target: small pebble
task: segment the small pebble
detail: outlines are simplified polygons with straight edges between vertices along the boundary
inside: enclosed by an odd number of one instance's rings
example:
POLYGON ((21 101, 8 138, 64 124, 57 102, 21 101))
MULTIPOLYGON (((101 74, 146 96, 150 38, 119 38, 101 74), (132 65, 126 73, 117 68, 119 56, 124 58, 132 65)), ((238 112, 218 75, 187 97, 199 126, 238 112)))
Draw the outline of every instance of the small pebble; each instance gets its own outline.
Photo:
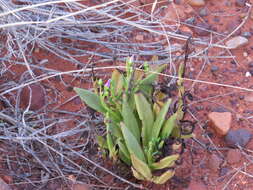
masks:
POLYGON ((237 48, 245 45, 248 44, 249 40, 246 38, 242 36, 237 36, 233 38, 232 38, 225 43, 228 49, 235 49, 237 48))
POLYGON ((252 76, 250 72, 248 70, 245 74, 245 77, 251 77, 252 76))
POLYGON ((202 182, 201 181, 197 181, 191 180, 191 181, 188 187, 183 190, 207 190, 208 189, 206 185, 202 182))
POLYGON ((174 0, 174 3, 178 5, 181 4, 181 0, 174 0))
POLYGON ((224 176, 229 172, 229 168, 225 167, 223 168, 221 168, 220 171, 220 177, 224 176))
POLYGON ((198 111, 200 111, 204 109, 204 106, 200 105, 199 105, 194 108, 198 111))
POLYGON ((253 62, 249 62, 251 63, 248 63, 248 67, 253 67, 253 62))
POLYGON ((253 96, 252 95, 248 95, 246 96, 245 97, 245 101, 249 102, 253 102, 253 96))
POLYGON ((211 72, 217 72, 219 69, 219 67, 214 65, 212 65, 211 68, 211 72))
POLYGON ((0 180, 0 190, 12 190, 12 188, 6 183, 5 182, 1 177, 0 180))
POLYGON ((196 17, 191 17, 187 19, 186 18, 185 23, 192 25, 194 25, 196 19, 194 18, 196 17))
POLYGON ((190 4, 192 6, 204 6, 205 5, 205 1, 203 0, 188 0, 188 4, 190 4))
POLYGON ((211 125, 219 135, 226 135, 231 127, 232 115, 230 112, 212 112, 208 114, 208 118, 211 122, 211 125))
POLYGON ((245 96, 244 95, 240 95, 239 98, 240 100, 244 100, 245 96))
POLYGON ((36 84, 32 84, 28 87, 24 87, 21 92, 21 104, 26 107, 29 105, 29 102, 31 98, 30 107, 30 110, 36 111, 40 109, 45 106, 46 102, 46 97, 45 90, 42 85, 36 84), (30 96, 31 94, 31 97, 30 96))
POLYGON ((202 18, 203 17, 208 15, 207 8, 201 8, 199 12, 199 14, 202 18))
POLYGON ((243 56, 246 57, 248 56, 248 53, 247 52, 243 52, 243 56))
POLYGON ((242 157, 240 150, 236 149, 230 149, 227 154, 227 161, 229 164, 233 164, 237 163, 241 161, 241 155, 242 157))
POLYGON ((246 38, 250 38, 252 36, 251 32, 244 32, 243 31, 242 36, 246 38))
POLYGON ((144 40, 144 36, 141 34, 139 34, 134 38, 138 41, 143 41, 144 40))
POLYGON ((232 130, 231 129, 225 137, 225 140, 228 146, 233 148, 237 148, 238 145, 242 147, 245 147, 251 139, 252 137, 252 133, 248 130, 244 129, 240 128, 242 129, 232 130))
POLYGON ((246 0, 236 0, 236 4, 235 2, 236 5, 241 7, 245 6, 246 0))
POLYGON ((221 163, 223 161, 215 154, 213 154, 209 157, 208 162, 208 166, 211 170, 216 171, 218 171, 221 163))
POLYGON ((221 106, 217 106, 219 107, 215 107, 211 110, 214 112, 229 112, 229 110, 221 106))

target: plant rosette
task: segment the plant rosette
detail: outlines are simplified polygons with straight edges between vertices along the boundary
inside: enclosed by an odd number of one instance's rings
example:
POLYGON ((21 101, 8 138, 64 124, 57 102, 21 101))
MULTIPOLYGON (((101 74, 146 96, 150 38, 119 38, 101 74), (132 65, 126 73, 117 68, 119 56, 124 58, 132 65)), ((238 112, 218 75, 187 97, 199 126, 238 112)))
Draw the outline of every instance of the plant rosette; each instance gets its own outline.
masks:
POLYGON ((180 157, 180 153, 175 153, 163 157, 162 151, 165 147, 165 141, 170 138, 181 139, 192 137, 192 130, 188 133, 182 133, 182 129, 179 122, 183 120, 184 114, 184 98, 185 92, 183 82, 184 65, 182 63, 179 68, 177 85, 178 91, 176 107, 171 114, 172 100, 166 94, 155 88, 159 74, 166 68, 166 64, 152 67, 144 63, 144 69, 137 69, 131 58, 126 61, 125 70, 121 70, 115 69, 112 74, 111 78, 104 84, 102 80, 95 81, 93 91, 79 88, 73 88, 85 104, 104 115, 104 121, 106 128, 106 135, 97 137, 98 144, 102 150, 107 150, 109 156, 113 161, 120 160, 130 166, 133 174, 137 179, 153 182, 157 184, 162 184, 169 180, 175 174, 175 163, 180 157), (159 176, 154 175, 155 171, 167 169, 167 170, 159 176))

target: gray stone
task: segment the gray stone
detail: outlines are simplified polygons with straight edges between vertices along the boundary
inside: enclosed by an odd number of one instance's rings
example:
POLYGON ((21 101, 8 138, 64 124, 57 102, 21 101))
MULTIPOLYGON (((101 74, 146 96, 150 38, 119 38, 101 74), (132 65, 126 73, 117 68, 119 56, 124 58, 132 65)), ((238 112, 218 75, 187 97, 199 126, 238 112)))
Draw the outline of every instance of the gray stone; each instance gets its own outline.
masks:
POLYGON ((235 49, 237 48, 245 45, 248 44, 249 40, 246 38, 242 36, 238 36, 234 37, 229 40, 225 43, 228 49, 235 49))
POLYGON ((226 136, 225 135, 225 140, 228 146, 235 148, 239 145, 239 146, 244 147, 246 146, 249 141, 250 141, 252 137, 252 133, 249 131, 245 129, 238 129, 236 130, 230 130, 226 136))
POLYGON ((219 173, 220 177, 222 176, 224 176, 229 172, 229 168, 225 167, 220 169, 220 175, 219 173))
POLYGON ((196 17, 191 17, 187 19, 186 18, 185 23, 192 25, 194 25, 196 19, 194 18, 196 17))
POLYGON ((250 38, 252 36, 251 32, 244 32, 243 31, 242 36, 246 38, 250 38))
POLYGON ((219 67, 214 65, 212 65, 211 68, 211 72, 215 72, 219 70, 219 67))
POLYGON ((199 15, 202 17, 209 15, 208 14, 207 9, 206 8, 202 8, 201 10, 200 8, 199 15))
POLYGON ((181 0, 175 0, 174 3, 179 5, 180 3, 181 5, 181 0))
POLYGON ((218 107, 215 107, 211 110, 214 112, 229 112, 229 110, 221 106, 216 106, 218 107))
POLYGON ((245 6, 246 0, 236 0, 236 5, 241 7, 245 6))

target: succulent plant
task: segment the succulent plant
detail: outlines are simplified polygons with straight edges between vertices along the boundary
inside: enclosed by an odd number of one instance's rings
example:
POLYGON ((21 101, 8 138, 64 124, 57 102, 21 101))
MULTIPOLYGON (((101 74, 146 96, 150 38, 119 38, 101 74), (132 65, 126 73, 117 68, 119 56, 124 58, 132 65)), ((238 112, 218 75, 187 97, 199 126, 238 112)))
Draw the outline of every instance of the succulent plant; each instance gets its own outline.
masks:
POLYGON ((180 122, 184 116, 184 104, 183 97, 185 92, 183 82, 184 64, 181 64, 179 68, 177 85, 178 89, 177 104, 176 109, 172 114, 169 110, 172 106, 172 99, 155 87, 158 80, 158 76, 166 67, 166 65, 152 66, 145 64, 143 70, 136 69, 131 58, 126 61, 126 66, 124 71, 116 69, 112 72, 112 77, 104 85, 102 80, 94 82, 94 88, 93 92, 85 89, 73 88, 83 101, 90 107, 104 115, 104 121, 106 128, 106 137, 98 136, 97 138, 100 148, 107 150, 109 156, 113 161, 120 160, 131 167, 133 174, 137 179, 149 181, 159 184, 163 184, 173 176, 175 172, 173 167, 181 154, 175 153, 161 158, 161 152, 165 145, 165 140, 169 138, 184 138, 191 137, 191 131, 188 135, 181 134, 180 122), (154 175, 155 171, 164 169, 167 168, 165 172, 158 176, 154 175))

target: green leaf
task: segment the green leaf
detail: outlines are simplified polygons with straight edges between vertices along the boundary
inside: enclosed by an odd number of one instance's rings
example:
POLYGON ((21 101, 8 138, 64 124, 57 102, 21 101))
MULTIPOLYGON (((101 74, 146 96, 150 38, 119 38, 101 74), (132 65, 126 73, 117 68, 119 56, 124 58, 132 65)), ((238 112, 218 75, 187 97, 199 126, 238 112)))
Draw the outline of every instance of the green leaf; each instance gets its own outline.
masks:
POLYGON ((152 96, 153 90, 154 89, 152 85, 139 85, 137 89, 142 92, 145 96, 149 98, 150 102, 152 100, 152 96))
POLYGON ((140 144, 140 130, 136 119, 132 109, 131 108, 128 103, 127 98, 124 94, 123 101, 122 112, 123 120, 125 125, 135 137, 140 144))
POLYGON ((108 149, 107 143, 104 137, 100 136, 96 136, 97 142, 100 148, 104 149, 108 149))
POLYGON ((167 171, 160 176, 154 176, 152 180, 154 183, 159 184, 163 184, 168 181, 168 180, 174 176, 175 172, 174 170, 169 170, 167 171))
POLYGON ((109 157, 113 159, 115 162, 117 155, 116 147, 113 141, 113 140, 111 135, 108 131, 106 136, 107 144, 109 152, 109 157))
POLYGON ((126 157, 124 153, 120 150, 119 151, 119 157, 123 162, 129 166, 131 166, 131 159, 126 157))
POLYGON ((145 180, 145 178, 138 172, 132 167, 131 167, 134 177, 138 179, 139 180, 145 180))
POLYGON ((170 135, 172 131, 176 125, 177 117, 177 113, 174 113, 165 123, 162 130, 161 135, 162 138, 164 139, 170 136, 170 135))
POLYGON ((162 159, 158 162, 152 164, 152 168, 155 169, 162 169, 173 166, 175 162, 179 157, 179 154, 173 154, 175 155, 168 156, 162 159))
POLYGON ((121 141, 123 140, 118 139, 117 142, 118 146, 119 144, 119 149, 124 155, 129 161, 130 159, 130 154, 125 143, 123 142, 121 141))
POLYGON ((100 100, 99 96, 92 92, 91 91, 79 88, 77 88, 75 87, 74 89, 76 93, 80 96, 81 100, 85 102, 88 106, 99 112, 104 113, 106 112, 105 108, 102 105, 100 101, 100 100))
POLYGON ((144 146, 148 146, 149 139, 152 137, 152 129, 154 121, 154 116, 152 111, 151 106, 142 93, 136 93, 134 96, 136 104, 137 111, 140 119, 141 119, 142 123, 142 138, 144 146))
POLYGON ((171 136, 177 138, 181 138, 181 131, 180 126, 176 125, 175 125, 171 133, 171 136))
POLYGON ((178 74, 179 79, 178 80, 177 82, 178 86, 182 86, 183 82, 184 73, 185 67, 184 63, 181 63, 179 67, 178 74))
POLYGON ((112 94, 116 96, 120 94, 121 94, 121 93, 123 89, 124 82, 124 78, 123 74, 122 74, 116 69, 115 69, 112 74, 111 81, 111 90, 112 94))
POLYGON ((150 180, 152 178, 152 174, 150 169, 148 165, 144 162, 139 159, 133 154, 131 154, 131 158, 133 166, 133 168, 145 178, 145 179, 150 180))
POLYGON ((191 134, 185 135, 181 135, 182 140, 183 139, 187 139, 195 137, 195 134, 193 133, 191 134))
POLYGON ((141 82, 140 80, 140 85, 150 85, 154 83, 157 78, 158 74, 159 73, 163 71, 167 66, 166 64, 160 66, 153 72, 155 73, 151 73, 146 76, 148 77, 145 77, 141 82))
POLYGON ((133 154, 136 155, 137 158, 143 161, 145 161, 145 157, 142 149, 139 143, 135 137, 131 132, 124 124, 125 123, 121 123, 121 127, 125 142, 129 152, 131 153, 129 154, 133 154))
POLYGON ((122 119, 122 118, 119 111, 115 111, 111 110, 107 105, 106 108, 106 109, 109 116, 108 117, 113 120, 113 121, 117 123, 123 120, 122 119))
POLYGON ((160 132, 165 119, 167 113, 170 105, 171 103, 171 99, 168 99, 167 101, 162 108, 158 115, 154 124, 152 132, 152 136, 154 139, 158 138, 160 132))
POLYGON ((112 121, 107 121, 105 122, 107 126, 108 124, 108 129, 111 134, 115 137, 120 138, 122 139, 123 137, 121 130, 119 126, 119 125, 112 121))

